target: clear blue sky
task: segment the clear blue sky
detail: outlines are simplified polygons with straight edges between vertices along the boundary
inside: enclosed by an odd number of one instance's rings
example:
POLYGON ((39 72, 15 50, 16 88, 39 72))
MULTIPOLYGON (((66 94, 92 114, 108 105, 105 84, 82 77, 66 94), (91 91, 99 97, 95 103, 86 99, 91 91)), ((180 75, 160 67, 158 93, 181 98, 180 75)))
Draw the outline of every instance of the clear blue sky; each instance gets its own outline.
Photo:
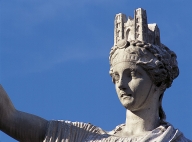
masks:
MULTIPOLYGON (((106 0, 59 0, 55 1, 47 0, 8 0, 0 0, 0 81, 17 109, 23 111, 37 115, 48 120, 57 119, 76 121, 89 122, 106 130, 110 130, 119 124, 124 123, 125 119, 125 110, 121 105, 116 95, 114 86, 108 73, 109 69, 108 55, 113 43, 114 15, 121 12, 129 16, 133 16, 134 9, 141 7, 147 10, 148 19, 148 23, 157 23, 160 29, 161 35, 161 42, 177 53, 179 63, 180 73, 179 77, 173 82, 172 87, 167 90, 164 95, 163 106, 167 115, 167 121, 183 132, 186 137, 192 139, 192 65, 191 61, 192 55, 192 15, 192 1, 188 0, 184 1, 180 0, 163 0, 159 1, 151 0, 120 0, 116 1, 106 0)), ((3 142, 16 142, 1 132, 0 131, 0 141, 3 142)))

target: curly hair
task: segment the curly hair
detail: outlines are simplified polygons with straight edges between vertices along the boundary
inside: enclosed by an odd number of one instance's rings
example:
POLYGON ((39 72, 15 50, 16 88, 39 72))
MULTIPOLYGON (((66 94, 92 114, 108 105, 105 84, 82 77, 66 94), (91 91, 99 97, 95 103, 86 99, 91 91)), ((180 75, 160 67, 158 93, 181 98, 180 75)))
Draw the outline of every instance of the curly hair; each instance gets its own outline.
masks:
MULTIPOLYGON (((127 41, 123 43, 123 44, 112 47, 109 58, 110 62, 110 74, 111 76, 113 72, 112 61, 118 53, 116 52, 120 52, 117 50, 125 49, 131 46, 139 47, 143 51, 147 50, 149 52, 154 56, 156 60, 155 62, 151 62, 137 61, 136 64, 141 66, 147 73, 150 77, 153 83, 158 87, 164 92, 166 89, 170 87, 173 81, 179 74, 179 70, 176 58, 177 58, 176 54, 167 47, 166 46, 162 44, 159 46, 137 40, 134 40, 129 42, 127 41)), ((162 105, 160 105, 159 111, 159 115, 160 119, 164 119, 167 117, 166 116, 162 108, 162 105)), ((163 93, 160 96, 159 101, 162 102, 163 94, 163 93)))

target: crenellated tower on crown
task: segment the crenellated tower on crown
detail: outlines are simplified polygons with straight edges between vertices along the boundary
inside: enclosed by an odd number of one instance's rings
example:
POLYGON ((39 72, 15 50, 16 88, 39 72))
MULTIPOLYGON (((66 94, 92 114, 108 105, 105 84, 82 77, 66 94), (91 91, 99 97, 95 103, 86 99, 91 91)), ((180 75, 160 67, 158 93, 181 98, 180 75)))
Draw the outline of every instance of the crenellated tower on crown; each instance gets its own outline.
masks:
POLYGON ((160 32, 158 27, 157 24, 148 24, 147 19, 147 15, 146 10, 142 9, 143 8, 139 8, 135 10, 134 14, 134 18, 130 17, 127 18, 125 14, 120 13, 115 15, 115 20, 114 25, 115 23, 114 36, 114 46, 118 44, 117 43, 123 40, 129 41, 134 40, 138 40, 142 41, 156 45, 160 45, 161 44, 160 39, 160 32))

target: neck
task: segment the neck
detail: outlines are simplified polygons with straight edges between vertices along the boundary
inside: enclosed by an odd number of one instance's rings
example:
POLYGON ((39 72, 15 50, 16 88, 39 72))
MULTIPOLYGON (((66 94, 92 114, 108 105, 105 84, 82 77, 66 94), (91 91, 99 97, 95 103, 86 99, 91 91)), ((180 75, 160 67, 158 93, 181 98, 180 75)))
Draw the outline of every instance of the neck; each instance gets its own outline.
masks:
POLYGON ((142 109, 144 110, 134 111, 127 110, 126 115, 126 121, 125 126, 123 130, 123 135, 130 136, 143 135, 154 129, 159 126, 159 113, 158 108, 150 107, 152 108, 148 107, 150 108, 142 109))
POLYGON ((141 136, 145 135, 156 128, 160 125, 159 111, 160 101, 159 103, 159 98, 160 94, 162 94, 161 90, 153 88, 156 86, 153 86, 152 89, 150 89, 149 95, 142 105, 142 106, 136 109, 132 108, 131 110, 126 109, 126 120, 125 125, 126 126, 122 127, 121 131, 117 132, 116 135, 126 137, 134 137, 141 136), (154 92, 151 92, 151 90, 154 90, 154 92))

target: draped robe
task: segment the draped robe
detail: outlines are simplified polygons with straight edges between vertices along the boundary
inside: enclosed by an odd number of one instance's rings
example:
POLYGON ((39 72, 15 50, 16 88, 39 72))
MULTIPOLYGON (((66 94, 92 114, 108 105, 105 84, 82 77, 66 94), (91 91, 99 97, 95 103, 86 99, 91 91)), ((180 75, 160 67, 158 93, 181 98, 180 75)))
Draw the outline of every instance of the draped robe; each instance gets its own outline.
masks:
POLYGON ((58 121, 50 121, 49 124, 45 138, 43 142, 192 142, 192 141, 185 138, 183 134, 179 130, 174 128, 172 125, 167 122, 161 122, 161 125, 145 135, 136 137, 119 137, 114 134, 121 130, 124 125, 124 124, 119 125, 113 130, 109 132, 105 131, 100 128, 93 125, 89 123, 77 122, 73 122, 60 120, 58 121))

